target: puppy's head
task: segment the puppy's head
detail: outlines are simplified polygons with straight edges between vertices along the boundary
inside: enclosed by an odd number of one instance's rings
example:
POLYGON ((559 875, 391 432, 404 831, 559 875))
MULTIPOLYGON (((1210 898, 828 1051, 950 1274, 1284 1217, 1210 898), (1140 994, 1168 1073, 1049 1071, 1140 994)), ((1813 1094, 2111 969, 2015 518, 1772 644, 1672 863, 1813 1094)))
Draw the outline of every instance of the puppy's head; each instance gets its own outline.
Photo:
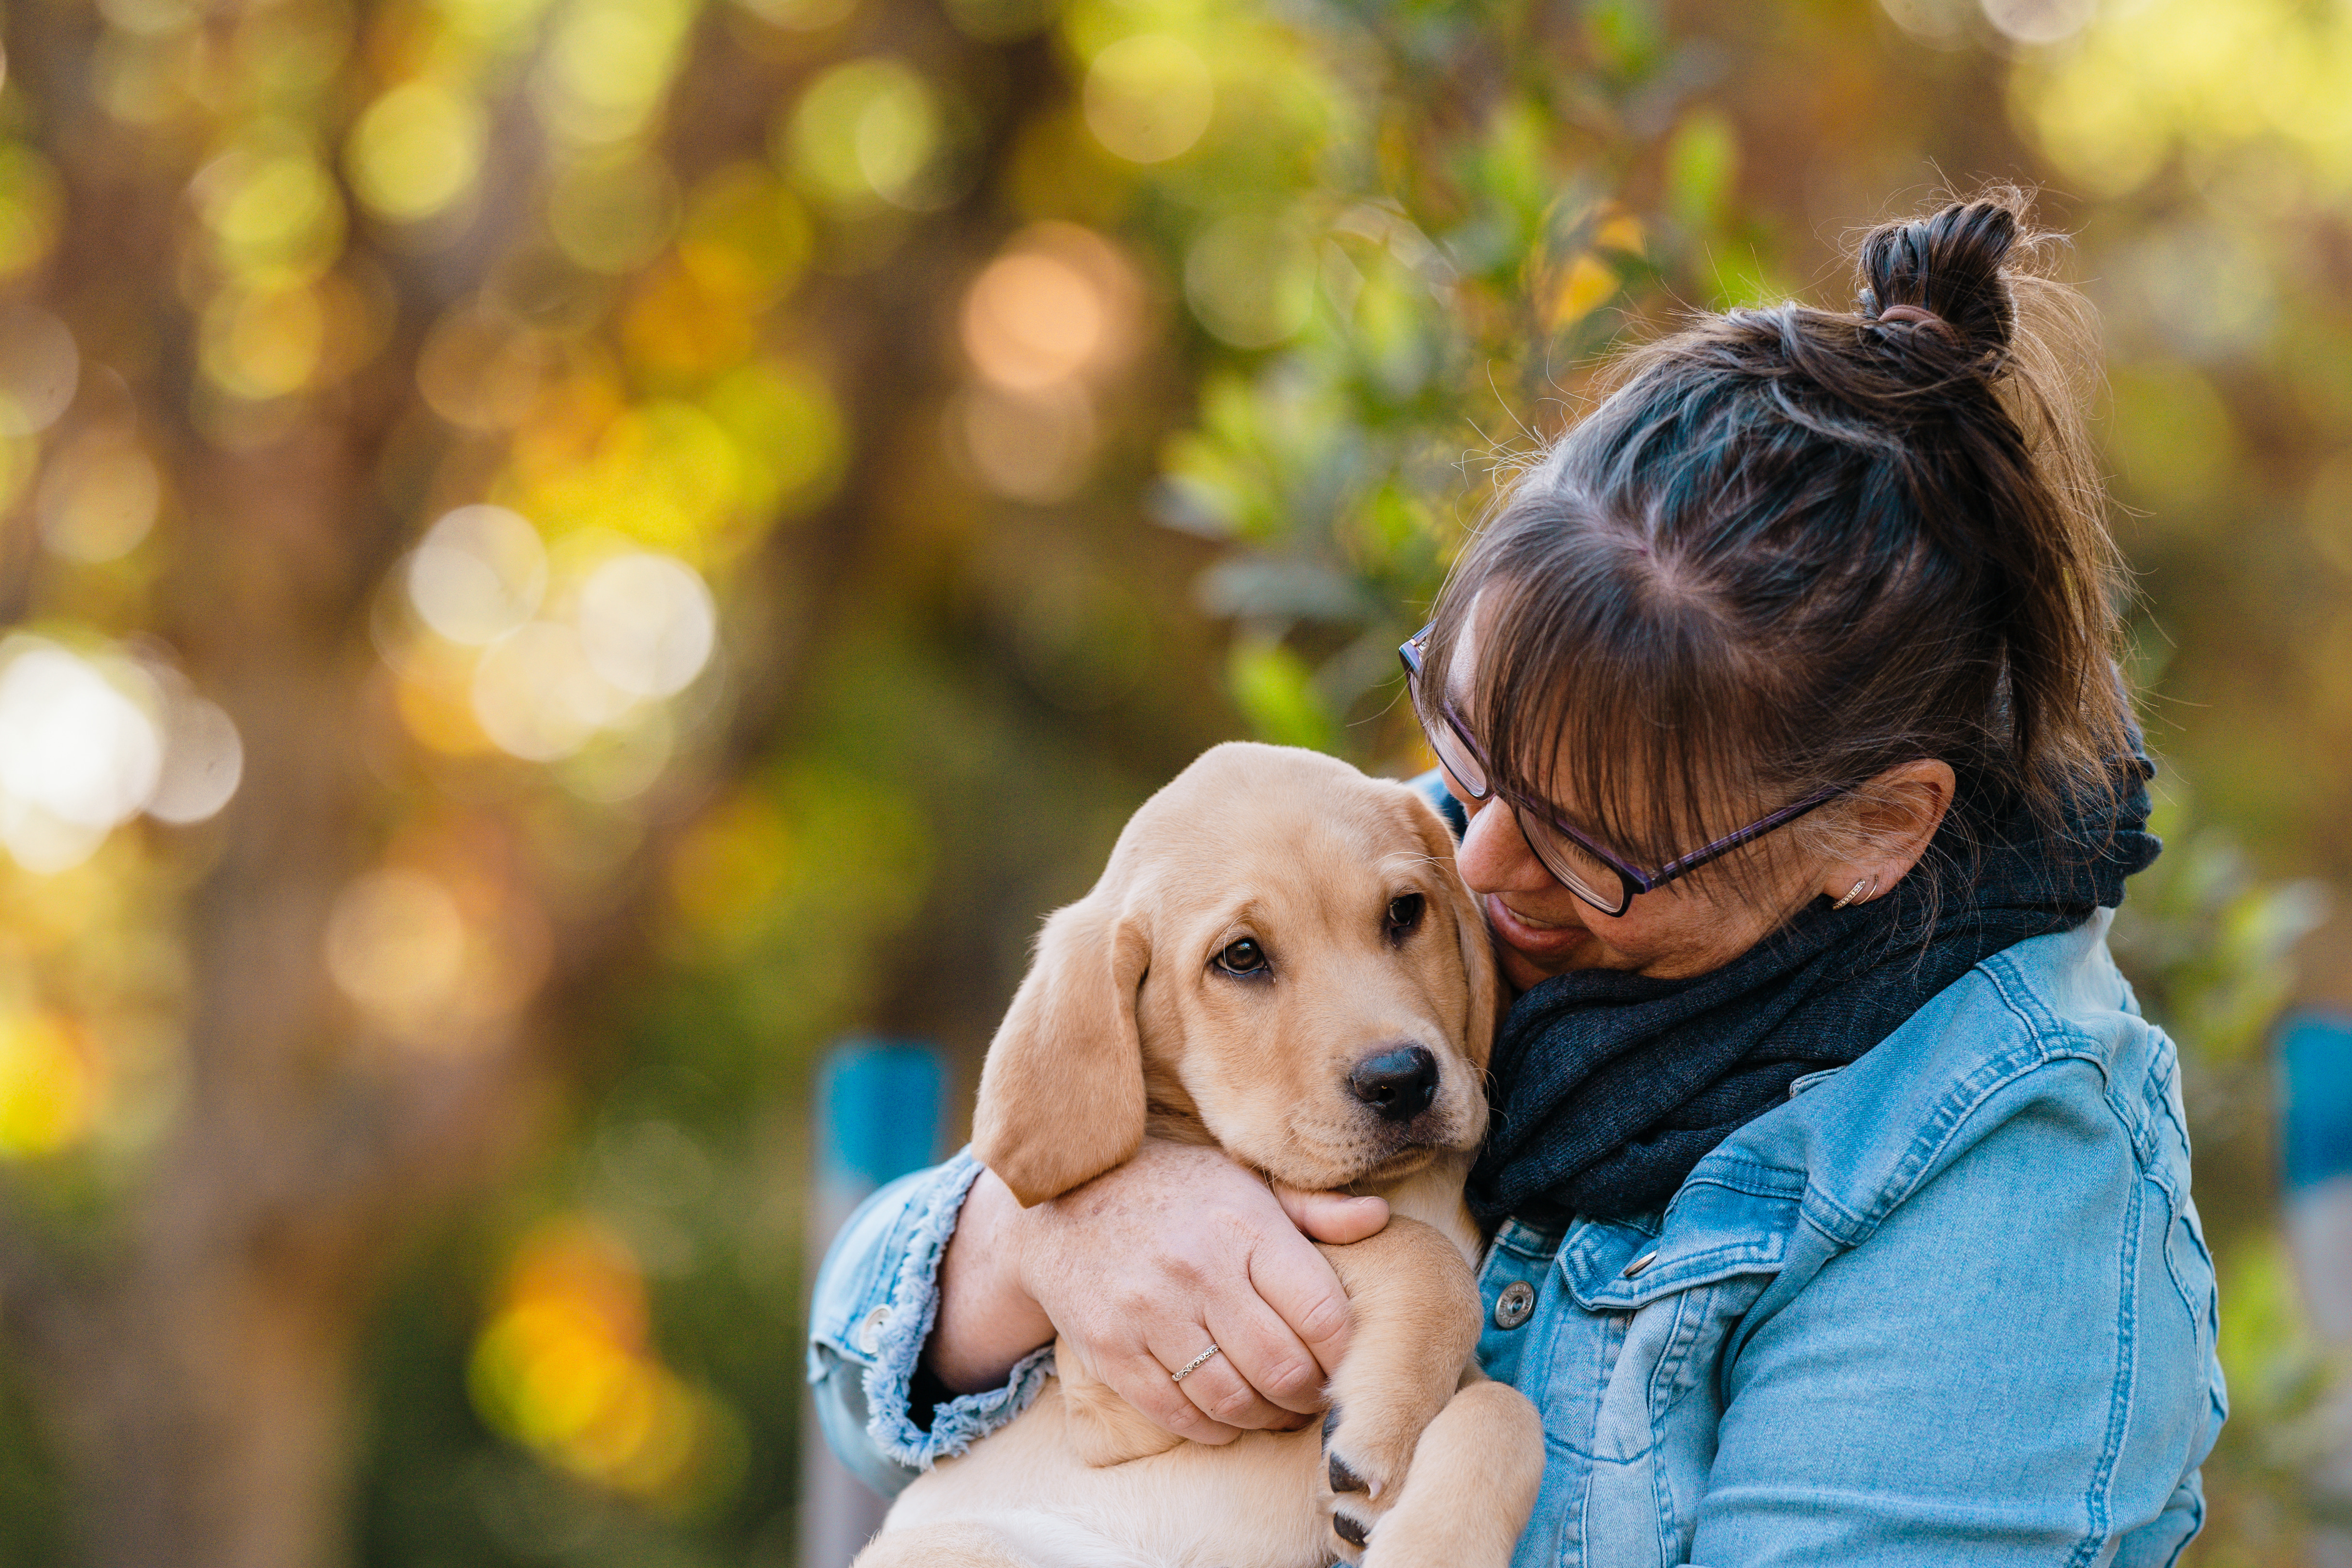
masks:
POLYGON ((1195 1117, 1230 1154, 1297 1186, 1320 1188, 1402 1178, 1442 1151, 1473 1148, 1486 1126, 1483 1086, 1497 998, 1489 935, 1480 910, 1454 868, 1452 838, 1436 813, 1412 792, 1308 751, 1234 743, 1207 752, 1135 814, 1091 893, 1053 915, 984 1065, 974 1123, 974 1150, 1025 1205, 1059 1194, 1128 1158, 1143 1138, 1148 1107, 1195 1117))

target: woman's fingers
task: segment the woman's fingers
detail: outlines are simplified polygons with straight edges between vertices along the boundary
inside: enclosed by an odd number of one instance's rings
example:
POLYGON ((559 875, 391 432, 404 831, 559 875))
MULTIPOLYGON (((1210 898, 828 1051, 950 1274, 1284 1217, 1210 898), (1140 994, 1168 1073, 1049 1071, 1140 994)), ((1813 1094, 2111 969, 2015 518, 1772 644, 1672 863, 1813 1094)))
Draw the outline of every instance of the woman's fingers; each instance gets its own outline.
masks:
POLYGON ((1291 1415, 1269 1403, 1241 1372, 1218 1330, 1195 1322, 1175 1335, 1154 1339, 1153 1356, 1162 1368, 1160 1378, 1179 1391, 1209 1422, 1234 1429, 1263 1429, 1290 1422, 1291 1415), (1171 1379, 1215 1343, 1219 1352, 1192 1368, 1179 1384, 1171 1379))
POLYGON ((1350 1326, 1348 1300, 1336 1274, 1313 1245, 1286 1225, 1262 1237, 1248 1260, 1249 1282, 1257 1297, 1284 1322, 1311 1357, 1317 1370, 1313 1380, 1318 1389, 1338 1367, 1347 1347, 1350 1326))
MULTIPOLYGON (((1147 1350, 1103 1369, 1101 1375, 1116 1393, 1161 1427, 1181 1437, 1213 1446, 1228 1443, 1239 1435, 1240 1428, 1210 1414, 1194 1394, 1187 1393, 1192 1382, 1204 1376, 1207 1366, 1196 1371, 1181 1384, 1171 1380, 1171 1373, 1191 1359, 1190 1353, 1175 1362, 1173 1368, 1162 1365, 1159 1353, 1147 1350)), ((1205 1331, 1193 1325, 1204 1346, 1208 1340, 1205 1331)), ((1213 1358, 1208 1365, 1215 1365, 1221 1358, 1213 1358)))
POLYGON ((1334 1192, 1300 1190, 1277 1182, 1272 1187, 1285 1212, 1299 1230, 1314 1239, 1333 1245, 1345 1245, 1364 1239, 1382 1229, 1391 1215, 1387 1201, 1376 1196, 1354 1196, 1334 1192))
MULTIPOLYGON (((1321 1387, 1345 1348, 1348 1306, 1337 1278, 1263 1181, 1212 1150, 1149 1142, 1129 1162, 1065 1196, 1026 1211, 1018 1226, 1017 1277, 1053 1327, 1123 1399, 1173 1434, 1204 1442, 1226 1442, 1240 1429, 1291 1426, 1321 1405, 1321 1387), (1177 1384, 1170 1377, 1213 1342, 1221 1352, 1177 1384)), ((1308 1211, 1367 1235, 1385 1215, 1335 1198, 1308 1211)))
MULTIPOLYGON (((1211 1306, 1207 1329, 1239 1384, 1250 1390, 1258 1402, 1249 1413, 1263 1419, 1235 1420, 1236 1425, 1289 1429, 1324 1408, 1325 1373, 1307 1346, 1278 1314, 1254 1293, 1237 1293, 1211 1306)), ((1207 1373, 1213 1361, 1188 1377, 1185 1387, 1207 1373)), ((1202 1405, 1213 1415, 1223 1415, 1213 1403, 1202 1405)))

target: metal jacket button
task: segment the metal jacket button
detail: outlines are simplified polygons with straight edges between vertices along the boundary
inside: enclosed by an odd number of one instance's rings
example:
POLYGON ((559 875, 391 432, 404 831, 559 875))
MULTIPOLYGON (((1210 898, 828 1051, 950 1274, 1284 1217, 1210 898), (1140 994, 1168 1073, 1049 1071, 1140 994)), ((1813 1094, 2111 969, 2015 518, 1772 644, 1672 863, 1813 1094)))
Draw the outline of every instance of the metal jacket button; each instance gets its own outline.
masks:
POLYGON ((1496 1327, 1507 1331, 1516 1329, 1525 1323, 1532 1314, 1536 1295, 1532 1287, 1525 1281, 1514 1281, 1501 1291, 1494 1308, 1493 1320, 1496 1327))
POLYGON ((1657 1254, 1654 1249, 1640 1256, 1628 1264, 1622 1271, 1622 1277, 1629 1279, 1636 1277, 1647 1268, 1655 1259, 1657 1254))

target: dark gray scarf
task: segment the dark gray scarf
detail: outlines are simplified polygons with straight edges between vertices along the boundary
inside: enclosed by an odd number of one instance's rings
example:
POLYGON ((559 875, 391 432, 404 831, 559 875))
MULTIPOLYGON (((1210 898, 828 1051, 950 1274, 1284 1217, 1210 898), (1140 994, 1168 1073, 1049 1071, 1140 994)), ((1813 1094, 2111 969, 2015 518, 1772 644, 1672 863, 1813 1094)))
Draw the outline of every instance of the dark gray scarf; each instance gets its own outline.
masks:
POLYGON ((1491 1071, 1494 1121, 1468 1181, 1469 1205, 1489 1228, 1507 1215, 1554 1229, 1570 1216, 1622 1217, 1663 1206, 1700 1159, 1742 1124, 1785 1100, 1799 1076, 1854 1061, 1984 958, 2031 937, 2073 929, 2122 899, 2124 879, 2153 861, 2161 846, 2146 829, 2151 763, 2137 754, 2118 779, 2116 801, 2076 809, 2057 832, 2044 831, 2022 806, 1992 805, 1966 788, 1916 871, 1884 898, 1836 910, 1822 898, 1732 963, 1703 976, 1666 980, 1610 971, 1577 971, 1547 979, 1517 1000, 1497 1036, 1491 1071))

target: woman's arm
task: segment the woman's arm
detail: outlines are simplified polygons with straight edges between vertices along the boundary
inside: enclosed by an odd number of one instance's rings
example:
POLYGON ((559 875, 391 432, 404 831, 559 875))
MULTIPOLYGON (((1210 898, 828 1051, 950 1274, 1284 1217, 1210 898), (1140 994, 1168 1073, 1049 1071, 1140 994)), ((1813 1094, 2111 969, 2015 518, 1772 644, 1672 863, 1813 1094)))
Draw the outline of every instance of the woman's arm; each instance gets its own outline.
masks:
POLYGON ((1171 1430, 1205 1441, 1227 1441, 1240 1426, 1290 1426, 1318 1406, 1320 1385, 1347 1342, 1345 1295, 1300 1228, 1333 1243, 1361 1239, 1386 1222, 1384 1203, 1328 1194, 1274 1193, 1214 1151, 1150 1143, 1129 1163, 1058 1200, 1024 1211, 968 1153, 895 1184, 870 1198, 835 1238, 819 1275, 812 1308, 810 1373, 827 1437, 847 1466, 886 1492, 1020 1413, 1046 1372, 1043 1352, 1057 1331, 1076 1343, 1115 1389, 1171 1430), (1167 1375, 1213 1339, 1225 1352, 1177 1385, 1167 1375), (912 1394, 919 1360, 951 1397, 931 1408, 912 1394))
POLYGON ((936 1276, 966 1194, 982 1167, 966 1152, 889 1184, 864 1202, 834 1237, 814 1282, 810 1308, 807 1371, 816 1411, 829 1444, 845 1466, 887 1497, 940 1458, 950 1456, 1024 1409, 1051 1369, 1041 1352, 1012 1369, 999 1389, 937 1410, 913 1408, 912 1381, 937 1303, 936 1276))
POLYGON ((948 1389, 964 1392, 993 1385, 1022 1355, 1060 1332, 1117 1392, 1166 1429, 1202 1442, 1223 1443, 1244 1428, 1296 1427, 1321 1407, 1321 1387, 1346 1348, 1347 1300, 1336 1277, 1301 1231, 1340 1244, 1378 1231, 1388 1216, 1384 1202, 1326 1194, 1280 1194, 1213 1149, 1150 1142, 1125 1164, 1060 1198, 1024 1211, 992 1173, 977 1179, 941 1271, 940 1316, 925 1360, 948 1389), (1222 1352, 1178 1384, 1167 1375, 1214 1342, 1222 1352))

